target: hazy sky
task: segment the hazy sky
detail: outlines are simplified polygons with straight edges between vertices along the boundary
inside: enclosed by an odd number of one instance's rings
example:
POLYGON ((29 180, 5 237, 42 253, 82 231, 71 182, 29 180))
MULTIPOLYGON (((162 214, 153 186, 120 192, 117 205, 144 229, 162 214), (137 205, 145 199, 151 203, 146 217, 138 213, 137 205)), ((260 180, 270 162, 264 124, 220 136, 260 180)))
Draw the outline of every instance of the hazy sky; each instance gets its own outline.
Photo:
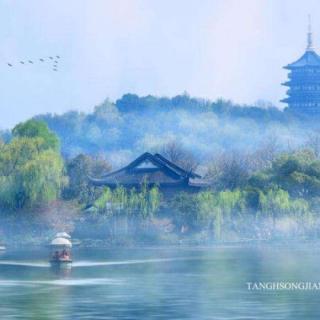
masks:
POLYGON ((59 113, 72 109, 89 111, 107 97, 114 100, 129 92, 145 95, 149 94, 171 96, 187 91, 190 95, 215 99, 221 96, 242 103, 250 103, 260 99, 267 99, 280 106, 279 100, 284 96, 286 90, 279 85, 287 78, 282 66, 298 58, 304 51, 306 44, 307 14, 312 13, 315 47, 320 47, 320 1, 316 0, 125 0, 31 0, 25 1, 0 0, 0 37, 1 41, 0 62, 0 128, 8 128, 20 121, 39 113, 54 112, 59 113), (59 72, 53 72, 46 64, 7 66, 7 62, 15 63, 20 60, 47 57, 57 54, 62 56, 59 72))

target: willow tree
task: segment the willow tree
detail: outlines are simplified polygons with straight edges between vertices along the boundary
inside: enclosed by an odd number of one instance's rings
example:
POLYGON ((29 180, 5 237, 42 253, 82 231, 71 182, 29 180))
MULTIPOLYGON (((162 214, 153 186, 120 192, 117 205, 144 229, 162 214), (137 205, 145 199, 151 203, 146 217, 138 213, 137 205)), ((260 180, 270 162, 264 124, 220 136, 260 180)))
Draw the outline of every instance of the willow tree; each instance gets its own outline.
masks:
POLYGON ((42 147, 45 149, 52 149, 58 152, 60 147, 59 139, 54 132, 50 131, 46 123, 43 121, 31 119, 25 122, 17 124, 12 131, 13 137, 20 138, 24 137, 29 138, 40 138, 44 141, 42 147))
POLYGON ((39 131, 41 134, 37 137, 36 123, 33 123, 33 127, 32 134, 23 134, 24 130, 24 125, 17 126, 14 130, 14 138, 8 143, 2 145, 0 156, 0 205, 5 208, 14 209, 19 209, 27 207, 33 207, 39 204, 44 204, 49 202, 58 198, 62 187, 66 182, 64 175, 62 159, 57 149, 57 145, 49 130, 45 131, 42 123, 38 123, 40 127, 39 131), (47 131, 48 137, 43 133, 47 131))
POLYGON ((288 192, 281 189, 269 189, 266 193, 261 195, 260 198, 261 214, 272 219, 272 228, 275 229, 276 225, 277 218, 285 215, 290 212, 290 198, 288 192))
POLYGON ((171 215, 173 222, 177 229, 183 233, 187 230, 197 230, 200 226, 199 222, 201 221, 198 216, 199 212, 198 203, 198 199, 196 195, 185 192, 178 192, 169 202, 169 208, 172 210, 171 215))
POLYGON ((148 189, 145 184, 141 186, 140 190, 132 189, 128 190, 120 186, 113 190, 105 188, 101 196, 95 201, 95 205, 101 214, 108 218, 111 228, 111 233, 114 235, 118 233, 120 225, 123 232, 127 234, 129 230, 132 231, 134 225, 138 224, 145 228, 158 209, 160 204, 160 194, 157 187, 155 187, 148 189))
POLYGON ((296 222, 296 223, 299 227, 299 231, 300 231, 304 234, 309 233, 313 233, 314 236, 315 232, 316 218, 318 214, 317 210, 316 213, 310 206, 308 202, 304 199, 292 199, 290 202, 290 207, 289 211, 290 217, 292 217, 296 222))
POLYGON ((206 225, 210 232, 213 232, 214 237, 217 241, 222 238, 223 228, 224 225, 233 220, 236 216, 240 215, 245 208, 245 199, 241 191, 237 190, 232 191, 225 191, 216 193, 208 191, 206 192, 202 192, 198 194, 199 220, 206 225))

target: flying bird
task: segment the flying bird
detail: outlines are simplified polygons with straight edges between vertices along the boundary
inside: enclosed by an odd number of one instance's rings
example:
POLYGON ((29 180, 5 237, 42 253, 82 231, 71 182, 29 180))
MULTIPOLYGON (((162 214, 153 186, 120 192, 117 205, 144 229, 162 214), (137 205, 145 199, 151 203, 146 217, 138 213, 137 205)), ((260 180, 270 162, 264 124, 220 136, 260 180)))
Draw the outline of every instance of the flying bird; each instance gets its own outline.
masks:
MULTIPOLYGON (((37 64, 38 61, 43 63, 48 62, 51 60, 52 62, 52 70, 54 71, 58 71, 58 69, 59 59, 62 58, 58 55, 54 55, 56 56, 50 56, 42 58, 38 58, 34 60, 30 60, 28 59, 19 61, 19 60, 15 63, 19 64, 20 63, 21 65, 32 64, 37 64)), ((6 62, 7 64, 7 66, 12 67, 14 66, 14 63, 6 62)))

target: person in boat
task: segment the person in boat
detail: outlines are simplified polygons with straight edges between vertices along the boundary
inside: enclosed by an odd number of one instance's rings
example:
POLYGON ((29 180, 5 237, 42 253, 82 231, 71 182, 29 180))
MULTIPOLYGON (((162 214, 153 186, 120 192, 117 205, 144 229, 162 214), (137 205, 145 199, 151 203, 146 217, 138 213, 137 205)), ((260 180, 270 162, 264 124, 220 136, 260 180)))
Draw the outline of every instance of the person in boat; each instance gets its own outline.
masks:
POLYGON ((72 262, 71 257, 71 252, 72 244, 70 240, 63 238, 56 238, 51 241, 50 245, 52 249, 53 254, 51 257, 51 261, 55 263, 55 262, 59 263, 62 262, 72 262))
POLYGON ((65 260, 70 258, 69 253, 68 254, 67 250, 64 249, 61 254, 60 258, 65 260))
POLYGON ((59 260, 59 252, 57 251, 56 250, 53 256, 53 260, 59 260))

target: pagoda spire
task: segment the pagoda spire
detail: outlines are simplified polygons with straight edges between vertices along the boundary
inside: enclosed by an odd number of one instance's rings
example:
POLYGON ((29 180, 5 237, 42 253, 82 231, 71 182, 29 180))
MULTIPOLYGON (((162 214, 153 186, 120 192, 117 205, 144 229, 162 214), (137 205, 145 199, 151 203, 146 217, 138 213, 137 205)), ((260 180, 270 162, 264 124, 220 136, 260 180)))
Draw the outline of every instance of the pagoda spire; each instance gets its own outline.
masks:
POLYGON ((306 51, 312 51, 314 50, 313 45, 312 32, 311 21, 311 17, 309 13, 308 18, 308 25, 307 42, 307 46, 306 51))

